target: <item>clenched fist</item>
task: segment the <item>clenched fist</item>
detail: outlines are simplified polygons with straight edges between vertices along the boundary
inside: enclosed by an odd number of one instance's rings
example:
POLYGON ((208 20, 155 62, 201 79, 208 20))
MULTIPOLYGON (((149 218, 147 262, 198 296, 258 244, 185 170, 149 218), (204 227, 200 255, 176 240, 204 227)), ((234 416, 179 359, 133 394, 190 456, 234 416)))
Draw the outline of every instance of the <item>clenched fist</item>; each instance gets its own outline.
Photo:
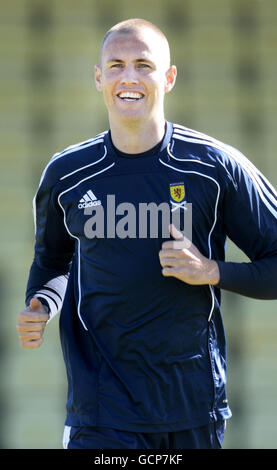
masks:
POLYGON ((43 335, 46 323, 49 319, 49 315, 42 304, 38 299, 34 297, 30 301, 29 306, 18 315, 18 322, 16 326, 18 332, 20 343, 23 348, 30 348, 32 349, 40 347, 43 341, 43 335))
POLYGON ((199 285, 208 284, 215 285, 219 282, 220 276, 217 262, 202 255, 195 245, 194 245, 179 232, 174 225, 170 225, 170 233, 175 240, 167 241, 162 244, 162 248, 159 254, 160 261, 162 268, 162 274, 165 276, 172 276, 182 281, 192 285, 199 285))

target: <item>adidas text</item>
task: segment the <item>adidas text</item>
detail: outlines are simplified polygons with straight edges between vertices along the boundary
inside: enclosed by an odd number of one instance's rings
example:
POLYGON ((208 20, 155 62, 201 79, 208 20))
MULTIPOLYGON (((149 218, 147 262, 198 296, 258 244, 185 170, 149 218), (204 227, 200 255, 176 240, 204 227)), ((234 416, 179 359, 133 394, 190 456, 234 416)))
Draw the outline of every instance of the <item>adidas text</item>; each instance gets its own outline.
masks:
POLYGON ((101 205, 101 201, 99 200, 95 200, 97 201, 90 201, 82 203, 79 203, 78 206, 79 209, 83 209, 96 206, 101 205))

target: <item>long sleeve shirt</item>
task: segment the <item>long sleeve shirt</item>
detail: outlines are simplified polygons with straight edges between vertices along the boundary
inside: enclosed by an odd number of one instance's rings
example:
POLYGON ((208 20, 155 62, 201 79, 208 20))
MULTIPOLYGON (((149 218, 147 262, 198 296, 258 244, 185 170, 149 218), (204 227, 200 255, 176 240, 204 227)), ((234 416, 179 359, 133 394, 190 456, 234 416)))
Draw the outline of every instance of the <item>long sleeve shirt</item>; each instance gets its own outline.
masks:
POLYGON ((34 295, 40 297, 49 307, 52 317, 61 309, 60 324, 61 341, 68 379, 67 425, 107 426, 125 430, 151 432, 180 430, 202 425, 214 420, 230 418, 231 414, 226 394, 226 340, 220 305, 220 288, 259 298, 277 298, 276 276, 277 272, 277 211, 276 192, 265 178, 246 157, 232 147, 196 131, 167 122, 165 135, 160 145, 146 153, 132 156, 115 151, 109 131, 54 155, 44 171, 34 201, 36 232, 35 253, 26 291, 26 305, 34 295), (141 229, 141 209, 168 206, 170 217, 178 211, 183 215, 188 205, 192 207, 191 239, 203 255, 218 262, 220 273, 219 286, 192 286, 177 279, 162 276, 158 254, 162 244, 170 236, 163 233, 163 223, 158 216, 157 233, 151 235, 151 218, 158 215, 149 211, 150 225, 141 229), (225 247, 228 236, 249 257, 249 263, 225 263, 225 247))

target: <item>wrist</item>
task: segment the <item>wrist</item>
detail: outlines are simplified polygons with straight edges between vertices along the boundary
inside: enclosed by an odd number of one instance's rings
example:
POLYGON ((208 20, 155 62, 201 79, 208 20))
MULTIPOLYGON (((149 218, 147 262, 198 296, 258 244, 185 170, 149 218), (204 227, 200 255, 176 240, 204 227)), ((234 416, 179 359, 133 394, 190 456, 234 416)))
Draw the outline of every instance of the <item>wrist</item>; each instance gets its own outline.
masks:
POLYGON ((214 260, 209 260, 208 276, 208 280, 207 284, 213 285, 217 285, 219 283, 220 279, 220 273, 218 263, 214 260))

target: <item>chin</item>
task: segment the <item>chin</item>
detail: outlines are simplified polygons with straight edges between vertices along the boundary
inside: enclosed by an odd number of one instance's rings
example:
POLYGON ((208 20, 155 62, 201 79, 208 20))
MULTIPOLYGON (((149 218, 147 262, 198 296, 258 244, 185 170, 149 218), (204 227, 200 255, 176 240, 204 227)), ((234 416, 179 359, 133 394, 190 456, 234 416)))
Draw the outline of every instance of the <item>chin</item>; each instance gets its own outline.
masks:
POLYGON ((120 112, 116 113, 118 119, 119 119, 123 121, 136 122, 142 122, 147 120, 147 116, 145 114, 129 110, 125 112, 120 112))

